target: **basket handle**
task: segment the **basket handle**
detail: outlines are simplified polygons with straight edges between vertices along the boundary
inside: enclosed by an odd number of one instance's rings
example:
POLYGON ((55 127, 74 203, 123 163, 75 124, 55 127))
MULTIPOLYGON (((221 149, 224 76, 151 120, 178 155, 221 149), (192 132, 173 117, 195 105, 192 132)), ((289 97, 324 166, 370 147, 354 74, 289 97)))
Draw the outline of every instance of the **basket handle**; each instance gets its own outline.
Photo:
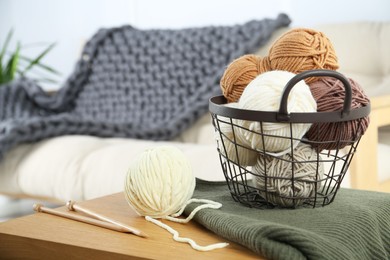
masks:
POLYGON ((284 88, 282 98, 281 98, 279 111, 276 118, 280 121, 289 121, 290 117, 287 110, 287 102, 289 94, 292 88, 300 81, 306 78, 311 77, 320 77, 325 76, 337 78, 339 80, 343 83, 345 90, 345 97, 343 107, 341 114, 341 117, 350 113, 352 98, 352 89, 348 79, 340 73, 332 70, 325 70, 320 69, 316 70, 311 70, 300 73, 290 79, 284 88))

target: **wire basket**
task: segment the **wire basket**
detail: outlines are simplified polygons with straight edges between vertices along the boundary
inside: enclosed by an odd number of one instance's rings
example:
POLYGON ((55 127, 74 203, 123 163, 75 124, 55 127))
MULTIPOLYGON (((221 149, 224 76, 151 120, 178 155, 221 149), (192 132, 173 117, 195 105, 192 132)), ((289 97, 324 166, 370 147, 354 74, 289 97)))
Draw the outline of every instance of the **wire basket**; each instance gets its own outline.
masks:
POLYGON ((250 207, 262 208, 285 207, 289 208, 325 206, 333 201, 355 153, 363 131, 357 131, 351 140, 328 140, 323 142, 338 144, 344 144, 333 150, 322 150, 316 149, 321 142, 309 140, 306 136, 299 138, 294 137, 294 125, 305 123, 325 123, 346 122, 352 120, 357 120, 359 127, 362 127, 362 119, 370 114, 370 104, 351 110, 352 94, 352 89, 348 79, 336 71, 324 70, 313 70, 301 73, 293 77, 284 88, 280 103, 279 111, 275 112, 247 110, 226 106, 227 102, 226 98, 222 96, 212 97, 209 102, 209 108, 214 126, 221 166, 231 194, 234 200, 250 207), (342 110, 330 112, 298 113, 287 113, 287 106, 288 97, 291 90, 299 81, 309 77, 324 77, 334 77, 343 83, 345 90, 345 97, 342 110), (278 138, 287 140, 291 143, 286 154, 282 155, 268 152, 264 142, 265 138, 278 138), (289 136, 270 135, 264 132, 263 125, 267 123, 282 123, 289 127, 289 136), (261 147, 250 147, 243 145, 238 134, 247 131, 252 136, 263 140, 261 147), (301 147, 310 147, 310 156, 298 156, 296 143, 301 147), (243 120, 255 122, 260 126, 255 129, 249 129, 240 124, 243 120), (302 176, 301 169, 306 168, 311 168, 302 176))

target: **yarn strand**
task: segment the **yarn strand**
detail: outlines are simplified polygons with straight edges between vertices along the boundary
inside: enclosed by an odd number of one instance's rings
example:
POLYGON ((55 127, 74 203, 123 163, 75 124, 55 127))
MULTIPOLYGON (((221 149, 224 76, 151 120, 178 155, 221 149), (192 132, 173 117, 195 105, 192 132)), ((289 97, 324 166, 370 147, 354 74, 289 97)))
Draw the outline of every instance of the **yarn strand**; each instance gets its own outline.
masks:
POLYGON ((184 206, 176 213, 169 216, 165 216, 164 218, 171 221, 179 223, 187 223, 193 218, 196 213, 202 209, 207 208, 218 209, 222 207, 222 204, 211 200, 203 199, 197 199, 193 198, 193 199, 188 200, 184 206), (207 203, 197 207, 192 211, 188 217, 184 219, 180 219, 176 218, 182 214, 186 206, 192 203, 207 203))
POLYGON ((229 243, 219 243, 213 244, 206 246, 202 246, 198 245, 195 241, 189 238, 186 238, 180 237, 178 231, 174 230, 174 229, 158 220, 153 218, 149 216, 145 216, 146 220, 153 223, 158 226, 166 230, 172 234, 175 241, 183 243, 187 243, 190 244, 193 249, 200 251, 210 251, 216 249, 223 248, 229 245, 229 243))

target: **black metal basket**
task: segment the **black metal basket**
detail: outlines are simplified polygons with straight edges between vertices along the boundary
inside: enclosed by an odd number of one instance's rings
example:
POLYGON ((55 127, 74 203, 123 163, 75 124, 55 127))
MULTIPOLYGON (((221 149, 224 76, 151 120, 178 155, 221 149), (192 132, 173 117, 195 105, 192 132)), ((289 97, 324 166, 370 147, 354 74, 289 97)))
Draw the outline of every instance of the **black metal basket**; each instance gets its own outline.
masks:
POLYGON ((300 207, 315 207, 327 205, 333 201, 355 153, 362 134, 358 130, 351 140, 329 140, 325 142, 343 143, 344 148, 327 151, 320 151, 314 148, 314 156, 306 158, 297 158, 297 153, 294 146, 296 142, 303 145, 317 146, 319 142, 311 141, 304 136, 298 139, 293 137, 293 124, 308 123, 325 123, 344 122, 352 120, 358 120, 360 126, 363 118, 370 114, 370 104, 356 109, 351 109, 352 90, 348 79, 336 71, 324 70, 314 70, 301 73, 295 76, 285 85, 278 112, 246 110, 225 106, 227 100, 222 96, 211 97, 209 107, 215 129, 218 150, 221 164, 229 189, 234 200, 250 207, 262 208, 279 207, 295 208, 300 207), (290 91, 299 81, 309 77, 325 77, 333 77, 341 81, 345 89, 345 97, 342 111, 306 113, 287 113, 287 102, 290 91), (268 152, 265 146, 256 149, 243 145, 238 138, 237 131, 247 131, 258 138, 289 138, 291 143, 287 156, 280 156, 268 152), (283 123, 288 124, 290 131, 290 137, 265 134, 262 130, 263 123, 283 123), (312 174, 310 179, 304 178, 299 175, 299 166, 307 167, 310 163, 312 174), (243 127, 239 120, 255 121, 260 127, 254 130, 243 127), (283 164, 285 168, 280 169, 275 175, 275 168, 271 175, 267 162, 273 162, 269 165, 283 164), (247 162, 250 156, 243 157, 244 152, 255 156, 256 167, 247 162), (277 186, 287 193, 283 193, 270 187, 269 183, 283 183, 283 187, 277 186), (290 176, 280 176, 287 171, 291 172, 290 176), (308 187, 309 192, 301 192, 303 187, 308 187), (231 135, 226 135, 226 128, 230 131, 231 135))

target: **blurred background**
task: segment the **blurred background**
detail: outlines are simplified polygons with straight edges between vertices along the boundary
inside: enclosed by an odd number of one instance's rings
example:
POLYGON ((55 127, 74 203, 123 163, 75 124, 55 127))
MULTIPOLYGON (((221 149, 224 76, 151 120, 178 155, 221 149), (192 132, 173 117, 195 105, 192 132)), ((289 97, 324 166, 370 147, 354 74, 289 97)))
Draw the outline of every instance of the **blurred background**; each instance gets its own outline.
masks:
POLYGON ((228 25, 246 22, 253 19, 272 18, 282 12, 288 14, 292 20, 292 26, 308 27, 319 24, 326 23, 362 20, 390 20, 390 0, 364 0, 360 1, 346 0, 341 1, 335 0, 320 1, 300 0, 275 0, 271 1, 261 0, 203 0, 191 1, 169 0, 159 1, 153 0, 31 0, 0 0, 0 46, 4 43, 7 33, 13 28, 13 35, 8 47, 10 51, 15 49, 18 40, 21 44, 21 53, 28 57, 36 57, 52 43, 57 43, 41 61, 61 74, 54 77, 56 83, 41 83, 46 90, 58 89, 72 71, 82 49, 83 44, 100 28, 114 27, 129 24, 141 29, 158 28, 176 28, 195 27, 211 25, 228 25))
MULTIPOLYGON (((56 83, 44 83, 40 84, 47 90, 54 90, 59 88, 64 80, 70 75, 80 55, 84 43, 100 28, 116 27, 128 24, 140 29, 161 28, 172 28, 170 29, 216 25, 229 25, 243 23, 253 19, 274 18, 280 13, 286 13, 292 20, 291 26, 309 27, 322 24, 358 21, 390 21, 390 0, 345 0, 341 1, 337 0, 318 1, 302 0, 205 0, 188 1, 172 0, 155 1, 149 0, 0 0, 0 50, 12 29, 13 33, 6 52, 11 55, 20 41, 22 55, 28 57, 37 57, 52 44, 56 45, 42 58, 41 62, 61 73, 49 76, 54 78, 56 83)), ((31 211, 32 201, 7 198, 0 196, 0 221, 31 211)), ((42 70, 36 73, 46 74, 42 70)))

